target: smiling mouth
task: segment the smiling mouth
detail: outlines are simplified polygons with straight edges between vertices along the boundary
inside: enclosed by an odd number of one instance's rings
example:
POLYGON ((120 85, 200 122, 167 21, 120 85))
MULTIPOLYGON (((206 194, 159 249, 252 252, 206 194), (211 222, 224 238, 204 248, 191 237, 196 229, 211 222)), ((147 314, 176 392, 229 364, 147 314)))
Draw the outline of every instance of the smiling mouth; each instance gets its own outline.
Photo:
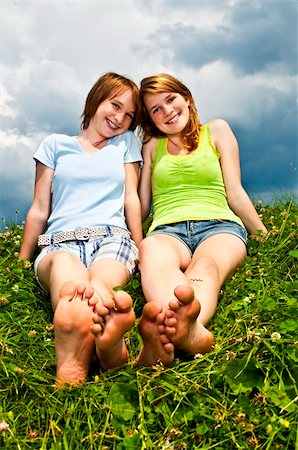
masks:
POLYGON ((106 118, 106 121, 110 129, 111 128, 113 130, 118 130, 120 127, 113 123, 110 119, 106 118))
POLYGON ((173 116, 170 120, 166 122, 166 124, 170 124, 170 125, 177 122, 178 119, 180 115, 179 113, 177 114, 174 115, 176 116, 173 116))

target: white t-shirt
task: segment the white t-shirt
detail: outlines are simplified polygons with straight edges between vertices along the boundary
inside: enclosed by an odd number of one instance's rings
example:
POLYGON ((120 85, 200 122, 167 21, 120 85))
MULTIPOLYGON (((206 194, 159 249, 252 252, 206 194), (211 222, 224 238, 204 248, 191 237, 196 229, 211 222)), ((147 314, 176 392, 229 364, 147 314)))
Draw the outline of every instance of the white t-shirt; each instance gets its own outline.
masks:
POLYGON ((53 169, 54 173, 52 183, 52 210, 49 218, 46 232, 53 234, 62 231, 72 230, 77 227, 96 227, 104 225, 121 227, 127 229, 124 213, 125 163, 138 162, 142 161, 139 143, 132 131, 128 131, 109 140, 106 146, 94 153, 87 153, 80 144, 76 137, 58 134, 53 134, 44 139, 34 155, 34 159, 53 169))

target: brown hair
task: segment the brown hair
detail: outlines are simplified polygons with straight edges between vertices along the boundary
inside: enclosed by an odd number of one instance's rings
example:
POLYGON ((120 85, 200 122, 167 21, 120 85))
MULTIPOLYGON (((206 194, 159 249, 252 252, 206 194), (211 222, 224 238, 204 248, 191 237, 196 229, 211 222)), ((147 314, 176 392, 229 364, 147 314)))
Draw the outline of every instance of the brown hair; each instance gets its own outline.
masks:
POLYGON ((108 72, 100 77, 96 82, 89 92, 86 99, 84 110, 81 116, 82 120, 81 125, 81 129, 87 129, 91 120, 95 115, 100 104, 107 99, 110 99, 128 90, 131 90, 135 109, 134 117, 129 127, 133 132, 140 122, 141 111, 139 89, 135 83, 130 79, 112 72, 108 72))
POLYGON ((167 93, 165 92, 178 93, 183 96, 187 100, 189 100, 189 112, 190 110, 189 120, 182 132, 182 138, 186 143, 186 148, 191 151, 196 149, 198 145, 199 134, 200 130, 200 123, 198 113, 191 93, 187 87, 182 82, 171 75, 163 73, 159 73, 145 78, 141 81, 140 95, 142 106, 142 113, 141 124, 144 142, 147 142, 152 137, 160 137, 164 135, 154 124, 145 106, 144 100, 145 94, 167 93))

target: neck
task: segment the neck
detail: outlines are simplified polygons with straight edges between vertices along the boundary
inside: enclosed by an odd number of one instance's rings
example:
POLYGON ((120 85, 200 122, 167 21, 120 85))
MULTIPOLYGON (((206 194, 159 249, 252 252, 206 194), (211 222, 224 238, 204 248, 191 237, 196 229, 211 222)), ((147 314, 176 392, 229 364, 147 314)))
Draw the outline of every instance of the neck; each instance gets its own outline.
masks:
POLYGON ((185 146, 185 143, 184 143, 182 138, 179 136, 173 136, 171 137, 167 136, 169 142, 170 141, 172 144, 173 145, 178 148, 181 148, 185 146))
POLYGON ((79 138, 92 146, 96 148, 100 148, 104 146, 106 144, 107 140, 107 138, 94 134, 87 129, 85 130, 83 130, 79 136, 79 138))

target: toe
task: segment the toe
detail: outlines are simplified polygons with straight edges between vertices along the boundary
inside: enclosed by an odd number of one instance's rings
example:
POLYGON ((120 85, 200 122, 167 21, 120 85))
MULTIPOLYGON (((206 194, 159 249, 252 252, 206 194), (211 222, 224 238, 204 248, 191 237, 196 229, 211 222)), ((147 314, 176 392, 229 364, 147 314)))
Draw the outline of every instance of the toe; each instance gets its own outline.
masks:
POLYGON ((95 335, 97 335, 103 332, 103 328, 102 325, 98 324, 99 323, 95 324, 94 322, 94 324, 90 326, 90 328, 91 332, 95 335))
POLYGON ((176 316, 176 312, 179 311, 179 307, 178 306, 177 310, 170 309, 166 310, 165 315, 165 319, 169 319, 174 317, 176 316))
POLYGON ((95 324, 99 324, 103 326, 104 324, 104 320, 102 316, 101 318, 101 316, 97 314, 93 314, 92 319, 95 324))
POLYGON ((164 323, 165 315, 162 311, 161 313, 158 313, 156 317, 156 323, 159 325, 163 325, 164 323))
POLYGON ((160 314, 162 311, 162 306, 159 304, 155 302, 149 302, 144 305, 143 312, 144 315, 151 320, 155 320, 158 314, 160 314))
POLYGON ((83 300, 86 289, 86 285, 82 283, 80 283, 79 285, 78 283, 77 290, 77 296, 76 296, 79 300, 83 300))
POLYGON ((84 295, 84 299, 88 301, 88 304, 94 294, 94 289, 91 287, 87 287, 85 290, 84 295))
POLYGON ((109 314, 110 310, 105 306, 101 304, 97 303, 95 307, 95 309, 96 313, 100 316, 105 316, 109 314))
POLYGON ((192 288, 187 286, 179 285, 175 288, 174 293, 177 298, 181 303, 185 304, 189 303, 194 300, 194 292, 192 288))
POLYGON ((76 293, 76 287, 75 283, 71 282, 65 282, 61 288, 60 293, 60 298, 69 301, 73 299, 75 297, 76 293))
POLYGON ((166 326, 165 330, 167 335, 169 336, 173 336, 175 335, 177 330, 176 331, 176 327, 172 327, 166 326))
POLYGON ((158 325, 158 330, 159 334, 164 334, 165 332, 165 325, 158 325))
POLYGON ((162 334, 160 337, 160 340, 163 345, 170 343, 170 341, 167 335, 166 334, 162 334))
POLYGON ((170 312, 169 311, 177 312, 179 310, 180 306, 179 301, 176 299, 172 299, 174 300, 170 300, 169 305, 169 309, 166 311, 170 312))
POLYGON ((166 317, 164 322, 166 326, 175 327, 177 326, 177 321, 176 317, 169 317, 171 318, 166 317))
POLYGON ((132 299, 130 295, 127 292, 123 291, 116 291, 114 295, 115 306, 118 311, 121 312, 128 312, 132 307, 132 299))

